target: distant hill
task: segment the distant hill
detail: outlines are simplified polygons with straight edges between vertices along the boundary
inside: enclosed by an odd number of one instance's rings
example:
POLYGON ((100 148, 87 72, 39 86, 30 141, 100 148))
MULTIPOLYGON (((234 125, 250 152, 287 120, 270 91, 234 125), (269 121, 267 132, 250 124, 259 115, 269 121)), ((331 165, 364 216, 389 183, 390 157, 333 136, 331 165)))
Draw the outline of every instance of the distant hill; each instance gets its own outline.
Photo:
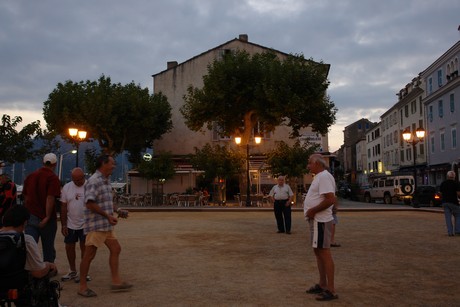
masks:
MULTIPOLYGON (((62 155, 62 164, 61 179, 62 183, 66 183, 71 180, 70 175, 71 171, 76 165, 76 155, 70 152, 76 148, 72 145, 63 141, 59 136, 58 140, 60 144, 60 148, 58 152, 54 152, 58 158, 58 164, 55 171, 57 176, 59 173, 59 167, 61 155, 62 155)), ((42 158, 38 158, 33 160, 29 160, 24 163, 16 163, 12 165, 6 165, 3 169, 3 173, 7 173, 12 178, 15 183, 22 185, 25 178, 32 172, 42 166, 42 158)), ((126 152, 116 157, 117 166, 111 178, 112 182, 126 182, 127 178, 126 177, 128 171, 131 167, 131 163, 128 162, 127 156, 127 152, 126 152)), ((79 165, 86 173, 84 161, 84 154, 87 149, 93 148, 100 152, 100 147, 97 142, 82 142, 79 147, 79 165)), ((42 145, 42 141, 36 141, 34 146, 39 149, 42 145)))

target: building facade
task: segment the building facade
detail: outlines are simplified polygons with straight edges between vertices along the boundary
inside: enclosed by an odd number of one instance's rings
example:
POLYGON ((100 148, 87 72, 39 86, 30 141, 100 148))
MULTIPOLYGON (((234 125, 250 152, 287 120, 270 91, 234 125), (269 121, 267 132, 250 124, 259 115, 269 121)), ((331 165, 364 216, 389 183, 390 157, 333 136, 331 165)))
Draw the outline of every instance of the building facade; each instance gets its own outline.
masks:
POLYGON ((381 146, 381 123, 379 123, 367 132, 366 137, 367 162, 367 166, 365 169, 366 175, 383 173, 382 153, 381 146))
MULTIPOLYGON (((218 131, 218 127, 214 126, 212 130, 204 129, 199 132, 191 131, 187 126, 179 110, 184 104, 184 97, 187 93, 187 89, 191 86, 199 88, 203 86, 203 78, 208 72, 208 66, 215 60, 219 60, 226 53, 238 50, 243 50, 251 54, 273 51, 282 59, 288 56, 288 54, 249 42, 247 34, 243 34, 238 37, 198 55, 180 64, 173 61, 167 63, 167 69, 152 76, 153 80, 154 93, 161 93, 167 97, 172 109, 172 115, 173 129, 153 143, 154 152, 169 151, 176 157, 176 174, 175 178, 166 182, 164 188, 164 193, 182 192, 186 189, 195 186, 196 178, 200 172, 193 169, 186 157, 195 153, 195 148, 202 148, 206 143, 222 145, 237 146, 232 137, 220 137, 218 131)), ((267 173, 261 171, 264 165, 265 153, 275 148, 278 142, 283 141, 291 145, 297 140, 289 138, 290 128, 283 126, 279 126, 272 132, 263 134, 262 144, 250 146, 250 171, 252 184, 256 184, 258 192, 262 184, 273 184, 276 182, 267 173)), ((319 135, 308 128, 302 130, 299 140, 303 142, 307 140, 312 143, 318 144, 322 151, 328 151, 328 136, 319 135)), ((328 72, 330 66, 325 63, 328 72)))
POLYGON ((357 183, 358 179, 357 178, 357 144, 366 138, 366 133, 378 124, 363 118, 349 125, 344 128, 344 143, 341 154, 340 159, 340 163, 342 164, 345 175, 345 179, 350 183, 357 183))
POLYGON ((383 171, 386 172, 396 172, 399 168, 399 149, 400 131, 398 123, 398 108, 397 103, 387 111, 381 116, 381 127, 382 135, 381 139, 382 143, 382 149, 383 171))
POLYGON ((460 162, 460 148, 458 145, 458 131, 460 123, 460 78, 458 77, 459 71, 460 45, 460 41, 455 44, 434 62, 425 70, 421 73, 421 77, 425 83, 425 88, 426 96, 423 102, 426 108, 428 145, 428 179, 430 183, 437 185, 441 183, 446 177, 446 171, 453 169, 456 173, 458 179, 458 166, 460 162))

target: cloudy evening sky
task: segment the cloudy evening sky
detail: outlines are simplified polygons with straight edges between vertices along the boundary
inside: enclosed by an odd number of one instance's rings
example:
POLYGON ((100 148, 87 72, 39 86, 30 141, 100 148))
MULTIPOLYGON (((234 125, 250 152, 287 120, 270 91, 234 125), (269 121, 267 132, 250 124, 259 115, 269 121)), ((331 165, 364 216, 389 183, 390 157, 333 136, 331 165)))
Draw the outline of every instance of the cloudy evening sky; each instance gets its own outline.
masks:
POLYGON ((397 102, 396 93, 460 39, 459 26, 460 1, 456 0, 197 0, 82 0, 78 1, 48 0, 38 1, 4 0, 0 2, 0 107, 2 114, 23 117, 25 124, 38 119, 44 123, 42 116, 43 103, 59 82, 88 80, 96 80, 102 74, 110 76, 113 82, 125 84, 133 81, 153 91, 152 75, 164 70, 168 61, 182 62, 243 34, 247 34, 251 42, 288 53, 302 53, 305 57, 331 64, 329 94, 338 108, 337 121, 330 131, 329 140, 331 151, 337 150, 343 142, 343 128, 361 118, 377 121, 386 110, 397 102))

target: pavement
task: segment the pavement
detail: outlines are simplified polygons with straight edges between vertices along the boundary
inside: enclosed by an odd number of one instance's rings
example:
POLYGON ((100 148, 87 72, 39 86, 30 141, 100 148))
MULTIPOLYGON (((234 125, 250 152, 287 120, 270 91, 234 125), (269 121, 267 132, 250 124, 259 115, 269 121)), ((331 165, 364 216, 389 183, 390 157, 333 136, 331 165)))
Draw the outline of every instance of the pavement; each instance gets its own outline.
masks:
MULTIPOLYGON (((158 207, 154 208, 130 208, 130 218, 120 221, 116 227, 116 234, 121 244, 120 267, 122 278, 134 284, 132 291, 116 293, 110 291, 109 255, 106 248, 99 249, 90 269, 91 281, 88 286, 99 295, 93 299, 77 296, 78 284, 63 281, 60 304, 76 307, 99 306, 321 306, 459 306, 457 291, 460 278, 460 236, 448 237, 445 228, 444 216, 440 208, 414 208, 401 204, 370 204, 341 200, 336 239, 342 246, 332 249, 335 265, 338 300, 330 302, 318 302, 304 291, 318 281, 316 262, 309 242, 306 224, 300 207, 294 207, 292 235, 277 234, 272 208, 220 207, 215 206, 191 208, 158 207)), ((58 234, 56 241, 57 263, 61 276, 68 272, 62 235, 58 234)))

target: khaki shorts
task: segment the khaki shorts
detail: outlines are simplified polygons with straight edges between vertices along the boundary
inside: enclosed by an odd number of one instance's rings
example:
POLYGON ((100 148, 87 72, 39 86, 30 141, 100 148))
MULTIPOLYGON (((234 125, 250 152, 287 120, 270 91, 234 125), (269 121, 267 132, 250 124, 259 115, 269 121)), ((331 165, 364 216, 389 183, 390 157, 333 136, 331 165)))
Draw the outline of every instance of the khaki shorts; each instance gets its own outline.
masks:
POLYGON ((98 248, 103 246, 105 244, 106 240, 115 240, 117 239, 114 234, 114 231, 92 231, 94 232, 89 232, 86 236, 85 246, 94 246, 98 248))

